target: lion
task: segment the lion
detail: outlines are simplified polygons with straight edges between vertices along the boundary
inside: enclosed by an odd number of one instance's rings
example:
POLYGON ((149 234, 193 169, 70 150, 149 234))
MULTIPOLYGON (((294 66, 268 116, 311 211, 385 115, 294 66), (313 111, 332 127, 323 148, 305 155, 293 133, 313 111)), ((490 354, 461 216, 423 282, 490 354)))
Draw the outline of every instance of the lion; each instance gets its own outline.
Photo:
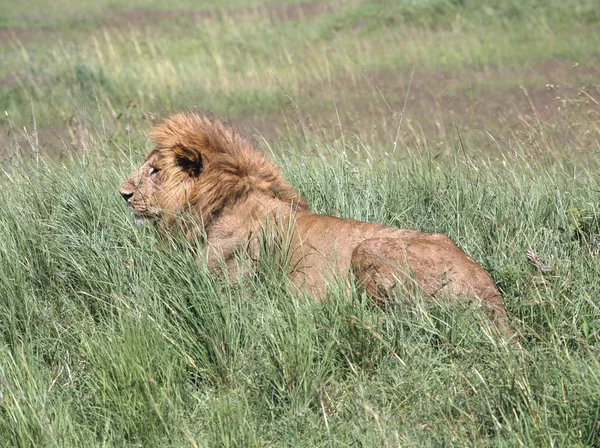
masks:
POLYGON ((427 297, 453 298, 466 297, 480 301, 491 320, 504 336, 512 334, 507 322, 503 298, 492 279, 481 266, 464 252, 446 235, 389 227, 377 223, 365 222, 312 213, 307 202, 285 181, 278 168, 257 146, 229 125, 214 117, 185 112, 166 118, 152 129, 150 136, 156 145, 141 166, 120 186, 120 194, 134 213, 137 224, 153 223, 161 232, 183 231, 189 242, 198 242, 204 248, 209 272, 234 276, 240 273, 240 260, 245 260, 244 270, 250 269, 260 258, 265 235, 286 234, 286 253, 289 279, 298 290, 308 290, 318 301, 324 297, 333 278, 355 277, 356 284, 379 305, 385 307, 399 297, 406 299, 416 291, 427 297))

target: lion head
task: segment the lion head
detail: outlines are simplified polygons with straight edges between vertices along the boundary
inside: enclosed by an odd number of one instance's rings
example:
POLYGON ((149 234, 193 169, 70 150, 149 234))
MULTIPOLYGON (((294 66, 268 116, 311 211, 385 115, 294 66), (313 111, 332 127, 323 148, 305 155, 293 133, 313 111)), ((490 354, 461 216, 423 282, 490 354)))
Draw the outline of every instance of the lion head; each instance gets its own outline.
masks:
POLYGON ((307 208, 308 204, 282 177, 276 165, 272 162, 250 141, 220 120, 192 113, 179 113, 164 120, 153 128, 150 135, 156 145, 144 162, 121 186, 120 193, 134 213, 138 224, 149 222, 171 221, 188 212, 196 213, 205 225, 225 208, 245 199, 252 191, 267 194, 287 202, 298 208, 307 208))

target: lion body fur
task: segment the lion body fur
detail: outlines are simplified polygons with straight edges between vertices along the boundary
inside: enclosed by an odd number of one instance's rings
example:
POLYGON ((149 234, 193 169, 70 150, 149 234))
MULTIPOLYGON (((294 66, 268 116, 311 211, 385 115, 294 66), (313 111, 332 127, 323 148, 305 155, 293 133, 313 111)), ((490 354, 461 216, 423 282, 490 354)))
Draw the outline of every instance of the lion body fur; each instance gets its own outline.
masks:
POLYGON ((325 295, 328 283, 335 277, 346 276, 353 272, 359 285, 378 303, 384 306, 397 295, 409 296, 411 291, 419 291, 426 296, 447 297, 464 296, 480 300, 492 320, 504 334, 511 334, 506 322, 503 299, 491 278, 482 267, 459 248, 446 236, 311 213, 307 203, 283 178, 277 166, 246 138, 219 120, 191 113, 180 113, 164 120, 152 129, 151 136, 156 145, 142 165, 121 187, 121 193, 138 219, 154 221, 161 230, 184 229, 189 240, 204 238, 209 269, 216 274, 223 265, 231 276, 238 272, 240 255, 252 263, 261 257, 261 239, 270 234, 283 236, 286 242, 286 254, 289 277, 297 288, 309 290, 318 300, 325 295))

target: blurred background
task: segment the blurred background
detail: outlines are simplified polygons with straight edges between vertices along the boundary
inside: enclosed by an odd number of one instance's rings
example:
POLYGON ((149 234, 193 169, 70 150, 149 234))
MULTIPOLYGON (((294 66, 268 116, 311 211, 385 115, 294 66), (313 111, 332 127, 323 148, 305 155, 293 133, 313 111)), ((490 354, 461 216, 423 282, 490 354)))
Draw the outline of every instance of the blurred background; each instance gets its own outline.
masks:
POLYGON ((395 150, 394 144, 424 148, 441 154, 459 146, 494 157, 521 151, 547 157, 586 157, 599 146, 600 106, 600 31, 600 10, 595 0, 421 0, 335 1, 227 0, 222 2, 141 0, 128 2, 76 0, 51 2, 30 0, 23 2, 0 2, 0 131, 0 153, 5 157, 16 149, 55 155, 71 150, 89 150, 94 144, 115 145, 134 128, 144 132, 152 119, 180 109, 210 111, 248 132, 255 132, 268 139, 317 134, 348 147, 375 146, 375 150, 395 150))

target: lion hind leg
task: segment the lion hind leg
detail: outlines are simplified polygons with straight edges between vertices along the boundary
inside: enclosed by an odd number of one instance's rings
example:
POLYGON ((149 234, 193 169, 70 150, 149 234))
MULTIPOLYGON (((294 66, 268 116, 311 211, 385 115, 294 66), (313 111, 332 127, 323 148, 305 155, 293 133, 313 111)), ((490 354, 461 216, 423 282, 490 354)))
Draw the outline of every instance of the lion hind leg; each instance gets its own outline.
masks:
POLYGON ((503 298, 490 277, 481 266, 455 245, 451 239, 444 235, 424 233, 412 238, 373 238, 365 240, 354 249, 351 260, 351 266, 359 286, 380 306, 385 307, 391 303, 395 303, 396 297, 400 294, 406 297, 415 293, 430 296, 451 298, 460 297, 470 297, 481 301, 490 319, 502 334, 512 338, 513 334, 506 320, 503 298))
POLYGON ((401 260, 395 251, 393 259, 389 257, 390 244, 398 247, 398 240, 390 238, 373 238, 364 241, 353 250, 351 261, 351 267, 357 283, 376 304, 383 308, 396 303, 398 294, 407 292, 406 284, 411 281, 406 260, 401 260))

